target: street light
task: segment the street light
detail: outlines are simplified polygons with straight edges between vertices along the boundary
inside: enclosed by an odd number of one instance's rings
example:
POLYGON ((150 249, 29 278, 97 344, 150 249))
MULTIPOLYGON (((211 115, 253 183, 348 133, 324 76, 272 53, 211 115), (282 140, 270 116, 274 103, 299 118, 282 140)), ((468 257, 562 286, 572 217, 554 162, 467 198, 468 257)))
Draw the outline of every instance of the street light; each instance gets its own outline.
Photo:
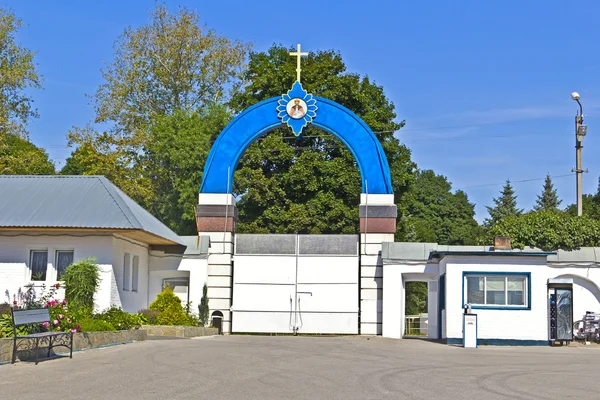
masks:
POLYGON ((577 215, 582 216, 582 174, 588 170, 582 170, 582 142, 587 132, 587 126, 583 124, 583 110, 580 101, 580 94, 574 91, 571 95, 571 99, 577 102, 579 106, 579 113, 575 116, 576 150, 576 168, 572 169, 572 172, 576 172, 577 208, 577 215))

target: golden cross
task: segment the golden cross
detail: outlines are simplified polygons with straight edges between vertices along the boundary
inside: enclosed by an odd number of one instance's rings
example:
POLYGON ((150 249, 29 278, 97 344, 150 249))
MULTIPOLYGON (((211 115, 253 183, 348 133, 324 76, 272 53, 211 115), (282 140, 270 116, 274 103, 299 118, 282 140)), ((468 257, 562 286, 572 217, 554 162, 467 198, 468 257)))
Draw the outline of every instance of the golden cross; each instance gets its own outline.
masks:
POLYGON ((301 76, 301 57, 303 56, 307 56, 310 54, 307 52, 301 52, 301 46, 299 43, 297 46, 297 52, 290 52, 289 55, 298 57, 297 58, 297 70, 296 68, 297 74, 297 81, 300 82, 301 76))

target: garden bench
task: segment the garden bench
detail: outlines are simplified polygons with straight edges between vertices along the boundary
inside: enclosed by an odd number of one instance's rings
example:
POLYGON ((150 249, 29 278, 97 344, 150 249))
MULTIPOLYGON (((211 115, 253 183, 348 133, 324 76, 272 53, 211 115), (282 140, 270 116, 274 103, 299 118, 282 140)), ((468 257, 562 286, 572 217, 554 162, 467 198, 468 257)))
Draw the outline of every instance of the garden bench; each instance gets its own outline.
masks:
POLYGON ((73 334, 71 331, 67 332, 52 332, 52 326, 51 319, 48 308, 43 308, 39 309, 23 310, 12 309, 14 339, 12 363, 16 363, 17 350, 24 342, 30 345, 25 349, 32 350, 31 344, 35 344, 35 364, 38 365, 38 358, 40 343, 43 345, 47 343, 48 347, 48 358, 53 347, 67 347, 70 351, 70 358, 72 358, 73 344, 73 334), (17 327, 25 325, 40 324, 48 322, 50 331, 18 336, 17 327))

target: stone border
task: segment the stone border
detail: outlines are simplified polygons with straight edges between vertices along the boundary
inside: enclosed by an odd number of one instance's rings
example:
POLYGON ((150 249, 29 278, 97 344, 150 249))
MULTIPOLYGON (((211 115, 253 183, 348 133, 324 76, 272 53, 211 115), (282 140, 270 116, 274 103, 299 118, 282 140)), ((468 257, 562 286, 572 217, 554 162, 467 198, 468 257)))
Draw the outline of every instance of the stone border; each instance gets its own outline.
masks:
POLYGON ((218 329, 216 328, 185 326, 179 326, 157 325, 142 325, 140 328, 146 330, 149 336, 157 336, 176 337, 187 338, 203 336, 212 336, 218 334, 218 329))
MULTIPOLYGON (((129 343, 137 341, 145 341, 148 333, 144 330, 126 330, 122 331, 102 332, 83 332, 75 334, 73 340, 73 352, 88 349, 113 345, 129 343)), ((0 340, 0 364, 10 363, 12 358, 13 342, 13 338, 4 338, 0 340)), ((34 355, 19 351, 18 352, 17 358, 26 361, 32 359, 34 355)), ((40 348, 40 361, 46 360, 47 348, 40 348)), ((61 347, 56 349, 61 353, 69 350, 61 347)))

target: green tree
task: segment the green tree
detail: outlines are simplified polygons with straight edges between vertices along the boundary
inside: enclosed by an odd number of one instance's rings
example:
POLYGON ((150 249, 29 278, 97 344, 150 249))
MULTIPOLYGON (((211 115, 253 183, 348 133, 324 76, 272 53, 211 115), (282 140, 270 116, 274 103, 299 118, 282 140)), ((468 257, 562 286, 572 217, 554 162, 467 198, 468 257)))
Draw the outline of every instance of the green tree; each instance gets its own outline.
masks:
POLYGON ((480 244, 489 245, 495 236, 509 236, 513 247, 522 248, 526 246, 538 248, 549 251, 562 249, 567 250, 572 250, 587 246, 600 246, 600 221, 583 216, 579 217, 571 215, 567 212, 552 210, 544 210, 540 211, 533 211, 522 215, 505 217, 497 223, 489 228, 485 235, 480 240, 480 244))
POLYGON ((0 174, 5 175, 51 175, 55 173, 54 165, 45 151, 27 140, 15 134, 8 133, 2 135, 4 144, 0 143, 0 174))
POLYGON ((534 206, 534 211, 547 210, 558 210, 558 208, 562 202, 558 197, 557 190, 555 189, 549 174, 547 174, 544 184, 542 194, 537 196, 536 204, 534 206))
POLYGON ((68 266, 63 277, 65 288, 65 299, 72 310, 79 310, 87 312, 91 315, 94 307, 94 296, 100 282, 99 268, 96 263, 96 259, 90 257, 76 262, 68 266))
POLYGON ((16 34, 24 23, 12 13, 0 7, 0 147, 6 146, 5 139, 5 134, 14 134, 22 137, 26 136, 25 128, 30 119, 39 115, 32 105, 33 101, 30 95, 31 89, 41 88, 41 78, 38 74, 34 60, 35 53, 19 45, 16 41, 16 34))
MULTIPOLYGON (((240 221, 238 225, 238 232, 357 233, 359 220, 358 209, 361 180, 356 161, 348 149, 334 136, 309 126, 305 131, 303 139, 297 140, 289 129, 279 128, 250 146, 244 154, 235 173, 234 192, 242 197, 238 203, 240 221)), ((410 151, 395 138, 393 133, 404 125, 394 121, 396 116, 393 104, 386 97, 382 87, 376 85, 368 78, 347 72, 340 53, 333 51, 312 52, 302 65, 302 85, 309 92, 338 102, 358 114, 375 132, 382 145, 390 165, 393 185, 401 216, 404 209, 401 201, 413 179, 414 164, 410 158, 410 151)), ((288 54, 290 49, 275 44, 268 51, 251 53, 248 69, 245 78, 248 84, 231 102, 232 107, 239 112, 265 99, 280 95, 290 89, 295 79, 296 61, 288 54)))
POLYGON ((405 315, 418 315, 422 313, 426 313, 427 311, 428 287, 426 282, 407 282, 405 285, 405 315))
MULTIPOLYGON (((593 219, 600 220, 600 176, 598 179, 598 188, 596 194, 583 194, 582 199, 582 215, 593 219)), ((565 211, 571 215, 576 216, 577 214, 577 204, 572 204, 567 207, 565 211)))
POLYGON ((503 219, 508 217, 521 215, 524 210, 517 208, 517 197, 509 179, 507 180, 502 190, 500 197, 493 199, 495 207, 487 206, 486 207, 491 217, 485 220, 485 224, 488 226, 495 224, 503 219))
MULTIPOLYGON (((95 122, 109 125, 108 131, 98 131, 92 126, 76 128, 69 132, 69 144, 76 147, 63 173, 103 174, 131 197, 160 218, 162 210, 156 205, 165 198, 176 199, 177 207, 185 207, 184 221, 167 220, 168 224, 178 230, 181 225, 189 226, 190 215, 193 211, 185 200, 180 204, 181 193, 160 192, 183 184, 180 178, 178 182, 163 182, 161 178, 170 179, 168 172, 156 177, 158 158, 155 148, 160 148, 171 154, 176 147, 170 147, 161 134, 170 135, 174 143, 181 148, 183 141, 173 136, 179 133, 188 135, 184 140, 194 140, 191 130, 195 123, 204 123, 203 118, 221 119, 223 112, 213 111, 227 101, 240 85, 240 75, 244 68, 249 45, 229 39, 200 24, 197 12, 182 8, 172 15, 163 4, 157 4, 148 23, 136 28, 128 27, 115 43, 115 57, 101 72, 105 82, 100 85, 93 98, 96 113, 95 122), (180 124, 182 129, 174 129, 180 124)), ((167 161, 174 167, 186 172, 190 167, 188 161, 170 154, 167 161), (183 162, 185 166, 175 165, 171 162, 183 162)), ((220 121, 214 126, 201 126, 201 137, 211 130, 216 135, 223 125, 220 121)), ((200 177, 196 174, 188 182, 196 191, 200 184, 200 177)), ((201 160, 192 168, 202 171, 201 160)), ((185 146, 192 147, 202 143, 187 142, 185 146)), ((173 205, 165 203, 162 208, 173 205)), ((178 208, 170 214, 178 212, 178 208)))
POLYGON ((198 189, 202 180, 203 170, 212 143, 230 119, 229 113, 223 106, 215 105, 206 107, 199 112, 190 112, 178 111, 173 114, 159 117, 150 128, 150 139, 146 147, 145 154, 148 166, 146 173, 150 176, 154 193, 149 204, 149 210, 158 218, 179 234, 197 234, 195 218, 195 207, 198 202, 198 189))
POLYGON ((474 244, 479 236, 479 226, 474 217, 474 205, 470 203, 465 192, 459 190, 453 194, 451 184, 446 177, 436 174, 431 170, 421 170, 416 173, 416 183, 411 186, 406 197, 408 219, 406 223, 413 226, 411 241, 426 242, 455 245, 474 244))
POLYGON ((209 300, 207 294, 207 286, 208 285, 204 284, 203 289, 203 293, 199 307, 199 317, 200 325, 202 326, 206 326, 209 322, 209 300))

